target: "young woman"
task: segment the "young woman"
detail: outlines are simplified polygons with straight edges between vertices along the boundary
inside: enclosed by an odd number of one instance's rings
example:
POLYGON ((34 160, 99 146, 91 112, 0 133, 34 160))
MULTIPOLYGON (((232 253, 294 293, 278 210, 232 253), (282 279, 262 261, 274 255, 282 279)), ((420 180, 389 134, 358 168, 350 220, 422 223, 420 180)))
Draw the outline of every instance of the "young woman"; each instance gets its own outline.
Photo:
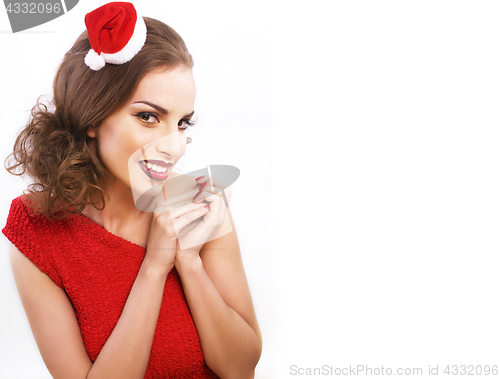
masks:
POLYGON ((236 234, 220 188, 206 175, 193 179, 194 191, 184 194, 187 200, 176 206, 166 194, 164 186, 189 142, 186 132, 195 121, 194 109, 195 89, 192 73, 192 59, 179 35, 161 21, 139 17, 130 3, 110 3, 86 15, 87 29, 66 54, 55 77, 53 107, 36 104, 28 124, 18 137, 7 168, 11 173, 29 175, 33 181, 27 194, 14 200, 3 232, 11 242, 11 262, 19 293, 42 357, 54 378, 252 378, 261 350, 261 337, 244 272, 236 234), (150 196, 149 206, 138 206, 136 194, 152 190, 157 196, 150 196))

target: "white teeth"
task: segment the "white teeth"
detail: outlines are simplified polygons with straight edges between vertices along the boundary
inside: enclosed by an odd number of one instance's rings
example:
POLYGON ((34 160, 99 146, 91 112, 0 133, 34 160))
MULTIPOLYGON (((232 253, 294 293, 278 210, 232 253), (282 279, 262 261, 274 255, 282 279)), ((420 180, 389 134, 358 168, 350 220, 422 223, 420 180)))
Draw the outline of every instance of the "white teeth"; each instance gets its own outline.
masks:
POLYGON ((167 169, 168 168, 164 167, 154 164, 152 164, 148 162, 144 165, 149 169, 150 169, 159 173, 163 173, 167 171, 167 169))

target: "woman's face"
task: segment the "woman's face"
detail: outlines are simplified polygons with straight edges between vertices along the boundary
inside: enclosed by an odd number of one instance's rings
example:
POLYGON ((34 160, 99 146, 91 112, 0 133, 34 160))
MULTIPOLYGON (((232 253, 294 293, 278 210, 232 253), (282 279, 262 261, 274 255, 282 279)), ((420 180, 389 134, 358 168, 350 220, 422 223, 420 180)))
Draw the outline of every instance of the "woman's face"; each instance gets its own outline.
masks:
POLYGON ((146 192, 160 192, 162 183, 166 180, 173 167, 183 155, 186 147, 186 130, 190 125, 193 115, 196 90, 192 73, 189 68, 181 66, 171 70, 160 69, 150 72, 140 82, 135 92, 127 102, 124 107, 105 119, 99 127, 87 130, 89 137, 96 138, 97 150, 102 161, 112 175, 111 182, 115 185, 126 187, 132 190, 135 200, 146 192))

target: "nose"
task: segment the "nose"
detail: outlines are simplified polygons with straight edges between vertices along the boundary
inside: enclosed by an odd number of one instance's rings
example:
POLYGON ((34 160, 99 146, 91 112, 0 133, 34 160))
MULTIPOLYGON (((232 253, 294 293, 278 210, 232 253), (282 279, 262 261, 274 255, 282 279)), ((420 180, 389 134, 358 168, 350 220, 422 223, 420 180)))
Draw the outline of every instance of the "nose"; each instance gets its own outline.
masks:
POLYGON ((155 141, 155 149, 159 152, 167 155, 174 159, 181 153, 182 148, 180 140, 180 135, 178 131, 175 132, 162 137, 155 141))

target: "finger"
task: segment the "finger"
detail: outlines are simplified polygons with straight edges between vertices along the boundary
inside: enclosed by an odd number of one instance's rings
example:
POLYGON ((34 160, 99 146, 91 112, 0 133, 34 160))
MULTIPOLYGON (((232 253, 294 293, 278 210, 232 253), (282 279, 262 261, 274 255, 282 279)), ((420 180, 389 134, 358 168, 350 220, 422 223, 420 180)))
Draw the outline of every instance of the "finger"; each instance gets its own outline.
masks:
POLYGON ((224 199, 224 203, 226 207, 229 207, 229 201, 231 200, 232 192, 232 188, 228 187, 229 188, 224 189, 217 187, 215 187, 214 193, 212 194, 208 192, 203 192, 198 194, 193 201, 195 203, 199 203, 205 200, 205 198, 213 195, 213 194, 216 195, 223 198, 224 199))
POLYGON ((206 214, 203 220, 213 225, 214 224, 221 226, 224 222, 226 216, 226 212, 227 208, 226 208, 224 200, 218 196, 214 195, 208 198, 211 202, 209 202, 210 211, 206 214))
POLYGON ((194 194, 193 201, 195 201, 198 197, 199 199, 199 195, 203 192, 207 185, 207 182, 206 182, 202 184, 195 195, 194 194))
POLYGON ((215 202, 221 200, 222 195, 220 194, 222 193, 219 193, 215 194, 210 194, 203 200, 210 202, 210 203, 215 202))
POLYGON ((214 189, 210 188, 210 184, 207 178, 207 181, 202 182, 204 183, 199 183, 200 187, 199 186, 198 194, 202 192, 203 191, 211 191, 214 189))
POLYGON ((224 202, 220 196, 216 195, 211 195, 206 198, 205 201, 209 203, 208 205, 209 207, 210 213, 216 215, 220 215, 221 211, 221 209, 225 209, 224 202))
POLYGON ((178 238, 181 238, 188 233, 198 225, 203 220, 200 218, 196 220, 185 226, 178 234, 178 238))
POLYGON ((155 210, 154 217, 157 218, 161 215, 164 215, 170 219, 174 223, 179 221, 177 220, 181 220, 180 224, 183 228, 184 226, 183 222, 186 220, 193 220, 208 212, 209 209, 206 204, 202 203, 198 204, 190 203, 179 207, 174 209, 169 212, 165 210, 165 208, 162 204, 162 202, 158 202, 155 210), (192 214, 186 218, 182 217, 188 215, 193 212, 198 212, 193 214, 192 214))
POLYGON ((208 208, 204 206, 185 214, 182 216, 175 219, 174 220, 174 227, 178 235, 184 228, 202 217, 209 212, 208 208))
POLYGON ((192 199, 200 192, 198 187, 188 191, 184 193, 181 193, 175 196, 169 197, 169 209, 173 210, 181 205, 192 202, 192 199))
POLYGON ((210 179, 209 176, 205 175, 206 176, 201 176, 195 179, 195 182, 198 184, 203 184, 205 183, 210 179))
MULTIPOLYGON (((174 209, 178 209, 177 211, 173 213, 172 217, 174 218, 179 217, 184 211, 189 213, 190 209, 181 208, 180 202, 182 205, 182 201, 184 197, 185 199, 185 194, 180 194, 176 197, 170 198, 167 197, 167 192, 165 188, 163 188, 162 195, 164 203, 165 201, 165 206, 168 211, 172 214, 172 213, 174 209)), ((187 200, 189 205, 189 198, 188 198, 183 201, 187 200)))
MULTIPOLYGON (((223 174, 220 170, 216 170, 215 172, 210 174, 210 176, 201 176, 197 178, 196 183, 200 185, 206 183, 207 181, 212 188, 229 189, 239 175, 239 170, 236 169, 237 173, 233 172, 230 173, 226 171, 223 174), (236 175, 233 179, 229 177, 236 175), (227 176, 231 173, 232 175, 227 176), (213 174, 217 174, 214 176, 213 174)), ((226 198, 228 202, 231 197, 232 193, 225 192, 226 198)))
POLYGON ((176 219, 188 213, 198 209, 202 209, 203 208, 205 204, 201 203, 190 203, 186 204, 170 210, 170 213, 173 219, 176 219))
POLYGON ((210 196, 215 195, 220 197, 223 196, 222 191, 222 189, 218 187, 214 187, 213 189, 213 193, 208 190, 206 190, 207 187, 205 187, 205 189, 199 193, 197 194, 193 200, 193 202, 197 203, 204 200, 205 198, 210 196))
POLYGON ((224 186, 215 186, 212 178, 210 177, 205 180, 202 181, 198 184, 201 184, 201 188, 199 189, 204 190, 210 192, 215 193, 216 189, 220 191, 223 187, 224 186))

